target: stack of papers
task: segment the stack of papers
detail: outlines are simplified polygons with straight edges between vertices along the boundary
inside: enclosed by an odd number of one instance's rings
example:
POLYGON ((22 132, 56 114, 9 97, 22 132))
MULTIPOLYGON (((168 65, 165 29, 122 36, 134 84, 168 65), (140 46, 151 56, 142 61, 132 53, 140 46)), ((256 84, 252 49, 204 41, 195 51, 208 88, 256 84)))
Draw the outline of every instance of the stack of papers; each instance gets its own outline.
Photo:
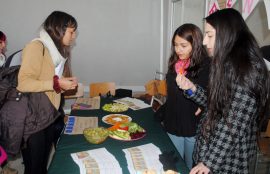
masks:
POLYGON ((121 99, 114 100, 114 102, 125 104, 130 108, 133 110, 137 110, 147 108, 152 106, 145 103, 144 102, 144 101, 134 98, 126 97, 125 98, 121 98, 121 99))
POLYGON ((99 97, 87 98, 77 98, 76 103, 72 105, 72 109, 75 110, 88 110, 99 109, 100 107, 100 97, 98 96, 99 97))
POLYGON ((129 148, 122 150, 124 151, 128 166, 128 171, 129 169, 130 174, 135 174, 142 173, 145 171, 149 170, 154 171, 157 173, 162 173, 163 171, 163 166, 161 162, 159 160, 159 156, 161 153, 160 149, 158 147, 151 143, 143 145, 129 148))
POLYGON ((122 169, 119 164, 115 157, 104 148, 98 148, 100 149, 88 150, 90 151, 85 151, 74 153, 71 154, 71 156, 80 169, 80 174, 122 174, 122 169))
POLYGON ((72 116, 68 116, 65 129, 64 134, 83 134, 83 130, 86 128, 94 128, 98 127, 98 117, 86 117, 72 116))

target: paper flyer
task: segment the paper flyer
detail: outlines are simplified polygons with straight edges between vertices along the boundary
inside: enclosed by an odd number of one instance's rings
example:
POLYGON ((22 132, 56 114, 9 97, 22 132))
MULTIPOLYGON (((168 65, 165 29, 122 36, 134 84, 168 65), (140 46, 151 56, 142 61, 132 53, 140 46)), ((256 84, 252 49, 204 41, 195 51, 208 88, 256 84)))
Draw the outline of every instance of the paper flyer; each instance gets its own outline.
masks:
POLYGON ((97 149, 72 153, 71 156, 75 163, 79 166, 80 170, 80 174, 109 174, 107 173, 114 174, 122 174, 122 169, 119 164, 115 157, 109 152, 108 152, 106 148, 101 148, 97 149))
POLYGON ((114 102, 125 104, 131 109, 133 110, 137 110, 147 108, 152 106, 145 103, 144 102, 144 101, 134 98, 126 97, 125 98, 121 98, 121 99, 114 100, 114 102))
POLYGON ((72 116, 68 116, 68 120, 67 120, 65 129, 64 134, 76 135, 77 134, 83 134, 83 130, 86 128, 94 128, 98 127, 98 117, 93 117, 95 116, 90 117, 86 117, 72 116))
POLYGON ((100 97, 98 96, 99 97, 87 98, 77 98, 76 102, 72 105, 72 109, 75 110, 87 110, 100 109, 100 97))
POLYGON ((159 174, 163 173, 163 166, 161 162, 159 160, 159 156, 161 153, 160 149, 158 147, 151 143, 143 145, 132 147, 131 148, 123 149, 123 150, 125 154, 130 174, 137 174, 143 171, 150 170, 152 170, 159 174))

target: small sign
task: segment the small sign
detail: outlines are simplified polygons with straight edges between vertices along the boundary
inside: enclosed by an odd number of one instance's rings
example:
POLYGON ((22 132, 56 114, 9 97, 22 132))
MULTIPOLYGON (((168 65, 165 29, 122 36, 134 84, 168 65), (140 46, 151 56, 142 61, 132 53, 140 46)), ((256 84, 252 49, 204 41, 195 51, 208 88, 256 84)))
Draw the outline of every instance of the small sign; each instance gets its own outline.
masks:
POLYGON ((64 133, 67 134, 83 134, 83 130, 86 128, 94 128, 98 127, 98 117, 85 117, 73 116, 69 116, 67 121, 64 133))

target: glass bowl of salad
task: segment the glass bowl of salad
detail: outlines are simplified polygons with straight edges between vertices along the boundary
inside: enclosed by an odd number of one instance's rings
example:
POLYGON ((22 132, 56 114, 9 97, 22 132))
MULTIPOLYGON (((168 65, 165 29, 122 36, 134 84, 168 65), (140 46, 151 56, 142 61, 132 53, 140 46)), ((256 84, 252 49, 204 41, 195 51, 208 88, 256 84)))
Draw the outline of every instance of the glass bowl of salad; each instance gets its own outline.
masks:
POLYGON ((84 129, 83 133, 85 138, 86 138, 87 141, 93 144, 99 144, 105 141, 107 138, 109 134, 109 131, 106 129, 102 127, 98 127, 96 128, 88 128, 84 129))

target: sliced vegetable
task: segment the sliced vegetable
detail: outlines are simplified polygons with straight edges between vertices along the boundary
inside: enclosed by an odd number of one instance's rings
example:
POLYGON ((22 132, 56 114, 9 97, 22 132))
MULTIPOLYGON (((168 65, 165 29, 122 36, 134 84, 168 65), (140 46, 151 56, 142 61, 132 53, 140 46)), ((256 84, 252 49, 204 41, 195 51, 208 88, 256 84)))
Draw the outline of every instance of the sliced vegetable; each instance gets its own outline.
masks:
POLYGON ((132 139, 136 139, 141 137, 145 135, 147 133, 143 132, 134 132, 136 133, 132 133, 130 134, 131 138, 132 139))
POLYGON ((136 123, 132 122, 127 122, 129 123, 123 123, 120 125, 128 126, 128 131, 131 133, 140 132, 144 132, 144 129, 141 127, 136 123))
POLYGON ((126 140, 130 140, 131 139, 130 134, 128 131, 120 130, 114 130, 116 131, 111 131, 111 135, 113 135, 114 137, 114 135, 118 137, 126 140))
POLYGON ((122 124, 121 123, 118 129, 128 131, 129 129, 129 127, 122 124))
POLYGON ((108 129, 108 130, 113 131, 119 129, 121 123, 119 122, 115 124, 111 127, 109 128, 108 129))
POLYGON ((115 137, 117 139, 128 140, 137 139, 141 137, 144 137, 146 133, 145 130, 136 123, 132 122, 127 122, 129 123, 118 123, 107 129, 110 130, 110 136, 115 137))

